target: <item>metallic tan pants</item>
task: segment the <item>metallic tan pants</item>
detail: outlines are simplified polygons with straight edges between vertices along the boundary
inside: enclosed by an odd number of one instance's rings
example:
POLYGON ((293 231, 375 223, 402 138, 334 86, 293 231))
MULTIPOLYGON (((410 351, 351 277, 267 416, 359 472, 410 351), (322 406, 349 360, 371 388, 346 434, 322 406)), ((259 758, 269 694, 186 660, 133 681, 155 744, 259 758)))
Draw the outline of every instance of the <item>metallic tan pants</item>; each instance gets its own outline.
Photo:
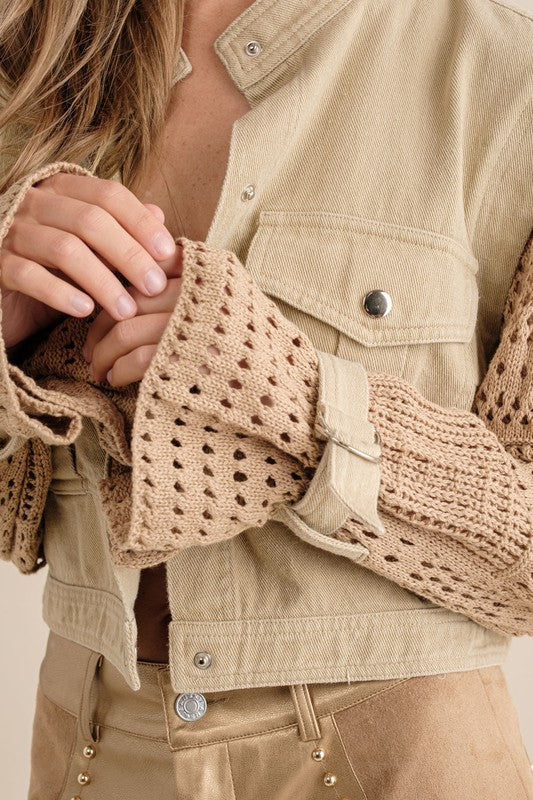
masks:
POLYGON ((304 684, 205 693, 206 713, 190 722, 176 713, 176 695, 170 684, 168 666, 140 662, 141 691, 130 690, 117 670, 97 653, 52 633, 41 668, 32 741, 32 768, 29 800, 208 800, 533 800, 533 781, 517 718, 499 666, 425 677, 348 683, 304 684))

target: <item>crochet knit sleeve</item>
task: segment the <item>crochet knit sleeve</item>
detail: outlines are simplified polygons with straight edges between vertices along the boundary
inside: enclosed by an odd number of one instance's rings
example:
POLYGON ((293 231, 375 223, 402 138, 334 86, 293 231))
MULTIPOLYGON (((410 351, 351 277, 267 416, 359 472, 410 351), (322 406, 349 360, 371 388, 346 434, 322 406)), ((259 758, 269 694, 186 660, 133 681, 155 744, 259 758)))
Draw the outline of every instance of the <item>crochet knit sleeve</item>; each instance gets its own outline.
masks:
MULTIPOLYGON (((40 386, 16 364, 12 363, 29 344, 30 340, 7 351, 2 333, 2 295, 0 289, 0 558, 13 561, 22 573, 33 573, 45 564, 42 548, 42 516, 51 477, 51 462, 50 445, 69 443, 76 438, 81 428, 81 417, 66 394, 49 390, 40 386)), ((55 162, 39 169, 16 182, 0 198, 0 247, 29 188, 45 178, 60 172, 88 175, 92 174, 81 166, 64 162, 55 162)))
MULTIPOLYGON (((45 444, 65 444, 74 441, 81 429, 81 418, 67 394, 46 389, 42 387, 19 367, 10 360, 11 351, 16 352, 18 348, 12 348, 7 352, 2 332, 2 295, 0 291, 0 459, 6 458, 31 438, 37 437, 45 444)), ((30 188, 38 182, 59 172, 83 175, 92 175, 89 171, 79 165, 66 162, 54 162, 39 169, 15 182, 0 198, 0 249, 16 214, 30 188)))
MULTIPOLYGON (((275 517, 280 507, 296 506, 305 496, 321 462, 327 443, 316 411, 319 397, 318 355, 308 338, 285 318, 233 254, 181 238, 184 249, 182 292, 139 390, 132 438, 133 472, 120 468, 101 484, 103 502, 109 516, 111 553, 118 564, 148 566, 164 561, 180 548, 217 542, 275 517)), ((533 237, 524 251, 507 302, 500 344, 477 395, 473 412, 434 405, 404 380, 385 374, 368 374, 368 418, 381 443, 379 519, 366 525, 357 511, 325 537, 323 546, 350 557, 353 550, 360 564, 436 603, 466 615, 486 626, 511 634, 533 633, 532 516, 533 479, 531 462, 533 237)))

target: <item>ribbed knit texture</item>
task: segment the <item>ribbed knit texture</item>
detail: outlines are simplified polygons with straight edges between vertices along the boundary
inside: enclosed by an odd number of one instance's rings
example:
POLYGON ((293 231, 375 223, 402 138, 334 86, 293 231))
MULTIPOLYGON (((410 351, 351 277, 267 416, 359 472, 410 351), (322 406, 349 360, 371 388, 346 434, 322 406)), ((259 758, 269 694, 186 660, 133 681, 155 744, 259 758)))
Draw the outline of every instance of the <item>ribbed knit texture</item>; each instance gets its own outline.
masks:
MULTIPOLYGON (((177 241, 184 248, 182 292, 143 381, 118 389, 90 380, 81 349, 88 325, 100 309, 83 319, 67 318, 19 366, 3 363, 1 428, 33 438, 0 464, 2 554, 27 572, 35 568, 39 549, 40 512, 49 474, 41 446, 73 442, 85 415, 96 420, 101 445, 112 455, 111 474, 99 486, 108 520, 111 552, 116 563, 144 566, 160 563, 181 547, 215 542, 265 522, 276 502, 293 502, 303 496, 324 447, 313 435, 318 376, 316 356, 308 338, 283 317, 232 253, 182 238, 177 241), (39 476, 28 483, 26 464, 39 476), (27 518, 28 490, 35 508, 27 518)), ((381 537, 350 519, 333 538, 362 541, 371 553, 361 564, 439 605, 459 611, 486 626, 511 634, 533 633, 531 416, 533 393, 531 384, 533 241, 529 239, 509 295, 500 345, 476 397, 475 414, 434 405, 399 377, 370 373, 370 418, 381 436, 383 455, 379 508, 386 530, 381 537)))

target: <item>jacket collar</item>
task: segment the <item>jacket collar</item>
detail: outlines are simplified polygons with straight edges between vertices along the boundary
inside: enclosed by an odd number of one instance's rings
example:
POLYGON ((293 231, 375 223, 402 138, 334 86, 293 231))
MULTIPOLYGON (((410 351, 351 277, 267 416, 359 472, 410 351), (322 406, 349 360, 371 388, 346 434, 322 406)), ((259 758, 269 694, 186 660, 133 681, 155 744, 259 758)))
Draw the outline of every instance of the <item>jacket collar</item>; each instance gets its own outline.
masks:
MULTIPOLYGON (((286 0, 256 0, 253 4, 238 16, 215 41, 214 48, 237 87, 243 92, 275 69, 306 43, 313 34, 354 0, 297 0, 293 2, 286 0)), ((188 75, 192 68, 184 50, 180 49, 175 80, 179 80, 188 75)))

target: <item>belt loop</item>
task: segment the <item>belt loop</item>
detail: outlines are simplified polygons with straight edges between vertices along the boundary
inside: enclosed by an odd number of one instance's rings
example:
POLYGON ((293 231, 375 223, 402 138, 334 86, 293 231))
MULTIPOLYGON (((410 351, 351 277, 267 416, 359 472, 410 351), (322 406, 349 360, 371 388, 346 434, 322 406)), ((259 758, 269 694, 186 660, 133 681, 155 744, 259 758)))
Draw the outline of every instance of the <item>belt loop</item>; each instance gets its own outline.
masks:
POLYGON ((79 720, 80 730, 85 740, 95 742, 99 742, 100 732, 98 723, 91 724, 91 692, 93 684, 103 661, 103 655, 92 650, 87 660, 80 701, 79 720))
POLYGON ((312 700, 307 683, 303 683, 289 686, 298 722, 300 738, 304 741, 315 740, 320 739, 322 735, 312 700))

